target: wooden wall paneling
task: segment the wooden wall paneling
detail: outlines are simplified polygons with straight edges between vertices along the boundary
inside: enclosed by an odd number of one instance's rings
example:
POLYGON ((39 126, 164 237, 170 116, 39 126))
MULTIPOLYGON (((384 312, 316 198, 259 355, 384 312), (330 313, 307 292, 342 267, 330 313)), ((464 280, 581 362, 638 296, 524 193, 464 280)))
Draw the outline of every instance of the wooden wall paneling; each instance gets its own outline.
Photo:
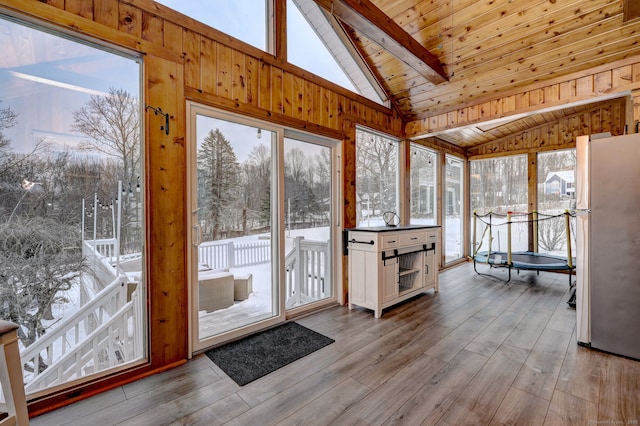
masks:
POLYGON ((508 96, 500 100, 502 109, 501 112, 503 114, 507 113, 511 113, 517 111, 516 98, 515 94, 514 96, 508 96))
POLYGON ((613 69, 611 73, 611 88, 615 87, 619 87, 633 82, 633 65, 625 65, 620 67, 613 69))
POLYGON ((329 127, 330 120, 329 115, 330 115, 328 98, 326 89, 320 86, 317 86, 318 92, 317 94, 319 102, 318 106, 321 112, 321 117, 320 124, 324 126, 329 127))
POLYGON ((597 119, 599 119, 597 127, 591 131, 592 134, 597 133, 609 132, 615 135, 621 134, 622 133, 619 128, 616 127, 615 123, 624 123, 624 119, 620 115, 620 110, 615 108, 616 106, 615 104, 612 109, 602 109, 598 111, 598 115, 597 119))
POLYGON ((271 67, 271 100, 272 102, 271 107, 272 111, 278 113, 283 114, 284 110, 283 89, 283 70, 275 67, 271 67))
POLYGON ((93 0, 93 17, 94 21, 115 29, 118 28, 118 4, 110 0, 93 0))
POLYGON ((284 72, 283 79, 283 98, 284 114, 290 117, 294 117, 295 113, 295 101, 294 82, 294 78, 293 74, 288 72, 284 72))
POLYGON ((183 66, 148 54, 145 59, 146 103, 170 113, 170 135, 161 129, 162 118, 146 112, 146 151, 147 199, 146 203, 147 225, 148 274, 147 278, 149 297, 150 358, 152 365, 158 367, 185 359, 188 355, 188 304, 186 252, 188 236, 185 212, 186 167, 184 82, 183 77, 183 66))
MULTIPOLYGON (((357 226, 357 218, 356 209, 358 208, 356 200, 356 152, 355 148, 356 132, 356 127, 355 123, 348 119, 342 119, 342 132, 344 136, 342 143, 340 172, 341 180, 341 196, 343 200, 342 211, 342 221, 343 229, 353 228, 357 226)), ((345 252, 343 253, 342 264, 342 287, 336 290, 341 293, 343 304, 348 303, 348 259, 345 252)), ((345 234, 342 238, 346 238, 345 234)))
POLYGON ((356 199, 356 150, 355 146, 356 136, 356 124, 347 118, 342 121, 342 131, 344 135, 342 146, 342 163, 341 167, 342 181, 343 213, 343 225, 345 229, 352 228, 357 226, 357 219, 356 210, 357 206, 356 199))
POLYGON ((247 55, 245 59, 246 73, 245 83, 246 87, 246 102, 251 105, 256 107, 258 106, 260 77, 259 66, 259 61, 255 58, 249 55, 247 55))
POLYGON ((560 83, 559 86, 559 92, 560 100, 569 100, 577 96, 576 91, 576 83, 574 79, 569 81, 560 83))
POLYGON ((164 20, 163 27, 163 41, 162 46, 165 50, 170 52, 174 54, 181 55, 183 52, 182 48, 183 46, 183 28, 169 21, 164 20))
POLYGON ((142 38, 142 12, 139 8, 120 2, 118 11, 119 15, 119 24, 118 29, 123 32, 127 33, 136 37, 142 38))
MULTIPOLYGON (((185 79, 188 74, 189 78, 195 86, 186 83, 186 86, 198 89, 205 93, 212 94, 216 94, 218 85, 218 75, 216 71, 217 67, 218 43, 206 37, 201 37, 199 49, 199 60, 197 64, 195 61, 190 61, 189 66, 197 66, 196 70, 185 71, 185 79)), ((195 45, 192 53, 185 56, 190 58, 195 52, 195 45)), ((184 65, 187 65, 186 60, 184 65)))
POLYGON ((311 122, 315 122, 316 118, 316 112, 314 109, 314 103, 313 99, 314 87, 313 83, 308 80, 304 80, 304 114, 305 120, 311 122))
MULTIPOLYGON (((205 47, 201 45, 205 42, 198 33, 185 29, 182 34, 182 51, 184 59, 184 77, 185 85, 191 87, 198 89, 203 90, 201 73, 205 60, 201 55, 201 50, 205 47)), ((204 51, 203 49, 202 55, 208 55, 204 51)), ((207 63, 207 65, 215 65, 215 62, 212 64, 207 63)))
POLYGON ((588 76, 576 79, 576 95, 578 96, 583 95, 587 95, 593 93, 594 89, 593 81, 594 81, 593 75, 588 76))
POLYGON ((245 81, 246 75, 245 54, 236 50, 233 50, 232 55, 232 86, 231 95, 232 99, 242 103, 246 103, 246 88, 245 81))
POLYGON ((453 111, 448 113, 447 114, 447 118, 446 116, 447 124, 452 127, 453 127, 457 125, 458 121, 458 116, 457 111, 453 111))
POLYGON ((560 100, 560 95, 559 84, 556 84, 545 87, 544 90, 543 102, 556 102, 560 100))
POLYGON ((338 101, 338 96, 335 92, 331 91, 327 91, 328 97, 329 97, 328 101, 329 105, 329 120, 328 127, 333 128, 338 128, 339 126, 338 122, 339 118, 338 101))
POLYGON ((290 97, 291 107, 291 116, 296 119, 303 120, 304 118, 304 80, 298 76, 290 74, 291 80, 291 92, 290 97))
POLYGON ((77 15, 87 19, 93 19, 93 1, 79 0, 66 0, 64 6, 66 11, 77 15))
POLYGON ((592 116, 600 117, 599 110, 595 110, 590 112, 585 112, 579 116, 580 120, 579 126, 574 129, 574 136, 577 137, 578 135, 589 134, 594 133, 593 129, 599 127, 599 124, 595 126, 592 120, 592 116))
POLYGON ((267 111, 272 111, 271 90, 271 65, 265 62, 260 62, 259 71, 259 93, 258 106, 263 109, 267 111))
POLYGON ((142 17, 142 38, 148 41, 158 45, 164 45, 164 20, 158 16, 147 12, 143 12, 142 17))
POLYGON ((601 94, 609 93, 614 84, 612 84, 613 78, 613 72, 610 70, 608 70, 603 72, 595 74, 594 89, 595 92, 601 94))
POLYGON ((217 68, 217 82, 216 93, 217 95, 228 99, 232 99, 231 95, 232 87, 232 49, 222 44, 217 44, 217 58, 216 62, 217 68))

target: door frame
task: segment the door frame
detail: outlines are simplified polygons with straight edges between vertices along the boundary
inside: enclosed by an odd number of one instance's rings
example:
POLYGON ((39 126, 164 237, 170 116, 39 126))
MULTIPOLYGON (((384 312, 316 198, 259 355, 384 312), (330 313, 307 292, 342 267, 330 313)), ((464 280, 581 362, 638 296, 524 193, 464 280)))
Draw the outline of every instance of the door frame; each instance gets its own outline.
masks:
POLYGON ((193 101, 186 101, 187 124, 185 145, 187 150, 186 193, 185 211, 188 236, 187 264, 188 278, 188 332, 189 358, 211 347, 284 322, 288 317, 300 315, 306 312, 331 304, 342 303, 338 283, 342 282, 341 229, 342 205, 339 201, 341 192, 340 171, 340 159, 341 141, 276 125, 225 111, 193 101), (274 132, 276 139, 272 148, 272 184, 271 198, 272 204, 272 281, 277 283, 273 290, 277 296, 278 312, 273 317, 199 341, 198 328, 199 323, 195 290, 198 273, 197 250, 194 250, 194 217, 197 207, 197 200, 194 185, 197 180, 196 156, 197 150, 196 119, 199 114, 238 124, 251 126, 274 132), (330 227, 331 237, 331 253, 333 297, 287 311, 285 307, 284 244, 285 230, 284 179, 284 136, 306 142, 319 144, 331 148, 332 194, 331 221, 330 227))

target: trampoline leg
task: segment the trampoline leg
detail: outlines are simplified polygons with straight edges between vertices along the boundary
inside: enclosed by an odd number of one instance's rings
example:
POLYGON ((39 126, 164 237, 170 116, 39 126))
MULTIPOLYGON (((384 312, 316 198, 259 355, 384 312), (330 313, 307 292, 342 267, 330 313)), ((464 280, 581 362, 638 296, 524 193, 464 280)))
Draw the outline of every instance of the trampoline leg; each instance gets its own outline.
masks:
POLYGON ((511 269, 512 269, 509 265, 508 270, 508 278, 507 282, 509 282, 511 279, 511 269))

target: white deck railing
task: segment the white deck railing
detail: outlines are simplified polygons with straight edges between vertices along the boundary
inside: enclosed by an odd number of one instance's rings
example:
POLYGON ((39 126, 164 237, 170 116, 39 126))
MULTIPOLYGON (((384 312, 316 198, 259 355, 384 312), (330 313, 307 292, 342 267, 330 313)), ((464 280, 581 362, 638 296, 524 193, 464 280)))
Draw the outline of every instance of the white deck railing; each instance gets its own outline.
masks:
POLYGON ((79 344, 52 363, 25 386, 27 393, 29 393, 59 384, 110 368, 128 361, 140 358, 143 354, 142 340, 139 331, 142 308, 139 292, 134 291, 131 300, 92 333, 81 340, 79 344))
POLYGON ((271 248, 270 241, 261 241, 249 243, 235 243, 233 241, 225 243, 205 242, 198 247, 198 255, 199 263, 206 265, 211 269, 224 269, 257 265, 267 263, 271 261, 271 248))
POLYGON ((286 302, 288 308, 304 304, 331 296, 332 287, 330 269, 329 243, 325 241, 311 241, 299 236, 295 240, 293 249, 287 256, 285 260, 286 302))
POLYGON ((142 344, 139 331, 142 309, 137 291, 132 292, 131 301, 127 302, 127 275, 117 274, 115 269, 98 250, 104 250, 107 255, 115 245, 112 241, 104 241, 94 245, 92 240, 83 242, 83 256, 92 273, 82 273, 81 278, 81 294, 82 306, 62 323, 21 352, 22 363, 25 367, 25 378, 27 392, 32 392, 69 379, 87 374, 89 369, 96 372, 120 362, 131 360, 140 355, 142 344), (139 345, 135 349, 130 347, 132 342, 139 345))

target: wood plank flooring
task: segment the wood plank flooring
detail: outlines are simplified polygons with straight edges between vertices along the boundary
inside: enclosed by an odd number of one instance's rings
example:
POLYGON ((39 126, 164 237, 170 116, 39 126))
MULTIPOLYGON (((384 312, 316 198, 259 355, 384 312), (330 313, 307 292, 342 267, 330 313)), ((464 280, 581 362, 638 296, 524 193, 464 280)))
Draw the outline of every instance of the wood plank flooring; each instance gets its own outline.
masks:
MULTIPOLYGON (((575 311, 565 303, 569 296, 566 274, 520 272, 507 284, 496 279, 475 274, 470 263, 441 272, 440 294, 427 293, 404 304, 385 310, 381 319, 375 319, 371 311, 337 306, 297 319, 298 323, 335 339, 334 343, 273 373, 243 387, 238 386, 203 354, 182 366, 118 388, 33 419, 32 425, 333 425, 587 425, 607 424, 634 425, 640 424, 640 362, 580 347, 576 343, 575 311)), ((506 271, 494 270, 501 277, 506 277, 506 271)))

